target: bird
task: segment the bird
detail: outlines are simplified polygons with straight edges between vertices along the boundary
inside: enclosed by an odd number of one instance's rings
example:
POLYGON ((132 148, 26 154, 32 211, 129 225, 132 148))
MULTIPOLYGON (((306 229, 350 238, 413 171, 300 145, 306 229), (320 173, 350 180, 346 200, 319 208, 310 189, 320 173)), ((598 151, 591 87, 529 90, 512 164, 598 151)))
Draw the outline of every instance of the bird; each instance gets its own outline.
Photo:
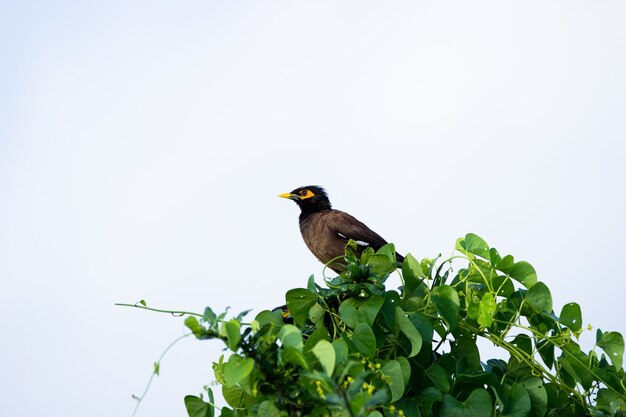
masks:
MULTIPOLYGON (((318 260, 327 265, 335 272, 340 273, 345 270, 345 263, 342 262, 345 251, 345 245, 352 239, 357 245, 357 254, 360 255, 366 248, 370 247, 376 251, 388 242, 363 223, 348 213, 332 208, 327 192, 321 186, 311 185, 297 188, 287 193, 280 194, 279 197, 292 200, 300 207, 299 223, 301 235, 306 245, 318 260)), ((404 257, 396 252, 397 265, 401 265, 404 257)))

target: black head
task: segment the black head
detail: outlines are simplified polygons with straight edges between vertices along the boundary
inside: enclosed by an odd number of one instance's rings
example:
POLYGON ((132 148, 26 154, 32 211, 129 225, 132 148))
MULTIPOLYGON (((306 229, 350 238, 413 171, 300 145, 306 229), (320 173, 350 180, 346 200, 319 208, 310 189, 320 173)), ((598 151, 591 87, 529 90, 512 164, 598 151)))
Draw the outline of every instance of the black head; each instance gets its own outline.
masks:
POLYGON ((304 186, 293 190, 289 193, 280 194, 279 197, 290 199, 296 202, 300 208, 303 214, 327 210, 331 208, 331 204, 325 190, 319 186, 304 186))

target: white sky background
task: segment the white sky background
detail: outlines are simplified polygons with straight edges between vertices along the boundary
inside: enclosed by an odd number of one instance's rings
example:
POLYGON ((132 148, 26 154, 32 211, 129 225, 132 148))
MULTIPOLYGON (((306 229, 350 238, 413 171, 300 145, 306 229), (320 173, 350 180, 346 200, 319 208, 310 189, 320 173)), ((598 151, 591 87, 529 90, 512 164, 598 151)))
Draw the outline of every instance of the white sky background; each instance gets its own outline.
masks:
MULTIPOLYGON (((556 311, 571 300, 581 303, 585 323, 624 333, 624 292, 626 141, 626 2, 297 2, 291 1, 237 2, 20 2, 0 5, 0 328, 0 414, 4 416, 130 416, 134 405, 131 394, 141 394, 155 360, 172 340, 184 332, 181 318, 112 306, 116 302, 148 301, 149 306, 202 312, 204 307, 260 310, 282 304, 285 290, 305 285, 309 273, 321 277, 321 267, 302 243, 297 226, 298 207, 275 196, 304 184, 325 185, 335 206, 355 215, 397 246, 419 258, 451 253, 456 238, 474 231, 502 252, 531 262, 553 293, 556 311)), ((183 395, 196 394, 214 379, 210 365, 220 354, 221 343, 186 339, 169 352, 138 416, 184 416, 183 395)))

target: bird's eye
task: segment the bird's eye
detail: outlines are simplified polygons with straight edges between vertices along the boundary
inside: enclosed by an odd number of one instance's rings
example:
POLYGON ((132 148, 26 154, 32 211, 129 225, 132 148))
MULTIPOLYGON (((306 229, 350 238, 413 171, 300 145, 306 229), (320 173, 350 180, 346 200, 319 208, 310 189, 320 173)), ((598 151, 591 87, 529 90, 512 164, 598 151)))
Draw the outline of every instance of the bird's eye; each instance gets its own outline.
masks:
POLYGON ((307 189, 300 191, 299 194, 301 197, 301 199, 305 199, 310 198, 315 196, 315 195, 311 190, 307 189))

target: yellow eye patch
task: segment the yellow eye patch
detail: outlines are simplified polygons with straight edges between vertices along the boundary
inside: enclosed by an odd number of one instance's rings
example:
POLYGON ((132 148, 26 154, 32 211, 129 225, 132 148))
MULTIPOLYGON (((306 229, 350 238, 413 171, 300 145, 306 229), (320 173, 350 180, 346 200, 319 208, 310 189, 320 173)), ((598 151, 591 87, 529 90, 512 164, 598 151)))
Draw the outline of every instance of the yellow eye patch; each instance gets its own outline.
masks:
POLYGON ((315 196, 315 195, 311 190, 307 189, 306 189, 304 190, 303 190, 298 193, 300 198, 301 199, 305 199, 310 198, 315 196))

